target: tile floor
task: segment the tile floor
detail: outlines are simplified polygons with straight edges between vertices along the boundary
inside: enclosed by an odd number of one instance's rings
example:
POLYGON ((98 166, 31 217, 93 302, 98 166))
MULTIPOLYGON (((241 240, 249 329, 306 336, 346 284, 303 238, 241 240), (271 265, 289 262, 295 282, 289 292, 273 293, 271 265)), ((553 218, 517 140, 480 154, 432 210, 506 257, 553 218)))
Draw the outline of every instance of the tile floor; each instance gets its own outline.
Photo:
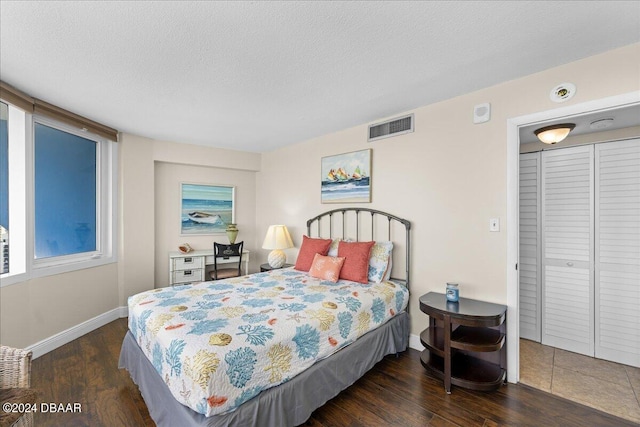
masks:
POLYGON ((633 367, 590 357, 543 345, 529 340, 520 339, 520 382, 565 398, 603 411, 640 424, 640 368, 633 367))

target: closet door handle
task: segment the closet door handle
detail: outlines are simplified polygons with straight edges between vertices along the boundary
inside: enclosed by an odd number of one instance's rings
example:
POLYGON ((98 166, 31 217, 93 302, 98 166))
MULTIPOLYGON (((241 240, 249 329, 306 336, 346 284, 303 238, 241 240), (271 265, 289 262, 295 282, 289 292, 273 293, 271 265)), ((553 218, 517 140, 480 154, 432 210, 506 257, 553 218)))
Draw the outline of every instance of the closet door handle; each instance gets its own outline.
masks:
POLYGON ((575 264, 572 262, 567 262, 566 265, 570 267, 571 267, 575 264))

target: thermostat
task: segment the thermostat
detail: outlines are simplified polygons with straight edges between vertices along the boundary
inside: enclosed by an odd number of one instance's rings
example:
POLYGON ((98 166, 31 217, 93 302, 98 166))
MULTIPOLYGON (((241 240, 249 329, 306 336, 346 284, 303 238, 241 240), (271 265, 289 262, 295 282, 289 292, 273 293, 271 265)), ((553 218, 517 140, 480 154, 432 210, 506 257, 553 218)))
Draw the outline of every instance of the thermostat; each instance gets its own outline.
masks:
POLYGON ((484 104, 479 104, 474 107, 474 111, 473 122, 476 124, 483 123, 489 121, 491 113, 490 103, 482 103, 484 104))

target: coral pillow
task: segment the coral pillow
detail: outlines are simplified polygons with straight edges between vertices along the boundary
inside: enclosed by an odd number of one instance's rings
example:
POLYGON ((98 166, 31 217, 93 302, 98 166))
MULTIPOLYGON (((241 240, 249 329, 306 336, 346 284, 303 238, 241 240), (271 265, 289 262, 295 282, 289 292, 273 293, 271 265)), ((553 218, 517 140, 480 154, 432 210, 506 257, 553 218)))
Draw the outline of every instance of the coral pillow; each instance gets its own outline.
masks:
POLYGON ((328 239, 310 238, 303 235, 303 240, 294 269, 302 271, 308 271, 311 267, 315 254, 319 253, 321 255, 327 255, 332 240, 328 239))
POLYGON ((340 276, 340 272, 343 266, 345 259, 344 257, 336 257, 324 256, 316 253, 308 274, 313 277, 334 282, 334 283, 338 281, 340 276))
POLYGON ((369 257, 371 249, 375 243, 374 241, 366 242, 350 242, 340 241, 338 248, 338 256, 346 258, 342 269, 340 273, 340 279, 350 280, 361 283, 368 283, 369 257))
POLYGON ((334 238, 329 248, 327 255, 330 256, 337 256, 339 242, 342 241, 351 242, 355 241, 354 239, 350 238, 343 239, 341 238, 334 238))

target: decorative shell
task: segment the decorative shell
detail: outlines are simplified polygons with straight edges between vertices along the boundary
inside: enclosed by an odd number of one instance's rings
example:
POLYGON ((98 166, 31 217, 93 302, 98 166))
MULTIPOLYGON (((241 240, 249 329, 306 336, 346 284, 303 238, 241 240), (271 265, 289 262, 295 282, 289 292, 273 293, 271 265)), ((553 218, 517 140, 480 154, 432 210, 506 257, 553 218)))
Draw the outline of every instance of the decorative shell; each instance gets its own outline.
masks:
POLYGON ((179 251, 184 254, 188 253, 194 250, 192 248, 188 243, 184 243, 178 247, 179 251))

